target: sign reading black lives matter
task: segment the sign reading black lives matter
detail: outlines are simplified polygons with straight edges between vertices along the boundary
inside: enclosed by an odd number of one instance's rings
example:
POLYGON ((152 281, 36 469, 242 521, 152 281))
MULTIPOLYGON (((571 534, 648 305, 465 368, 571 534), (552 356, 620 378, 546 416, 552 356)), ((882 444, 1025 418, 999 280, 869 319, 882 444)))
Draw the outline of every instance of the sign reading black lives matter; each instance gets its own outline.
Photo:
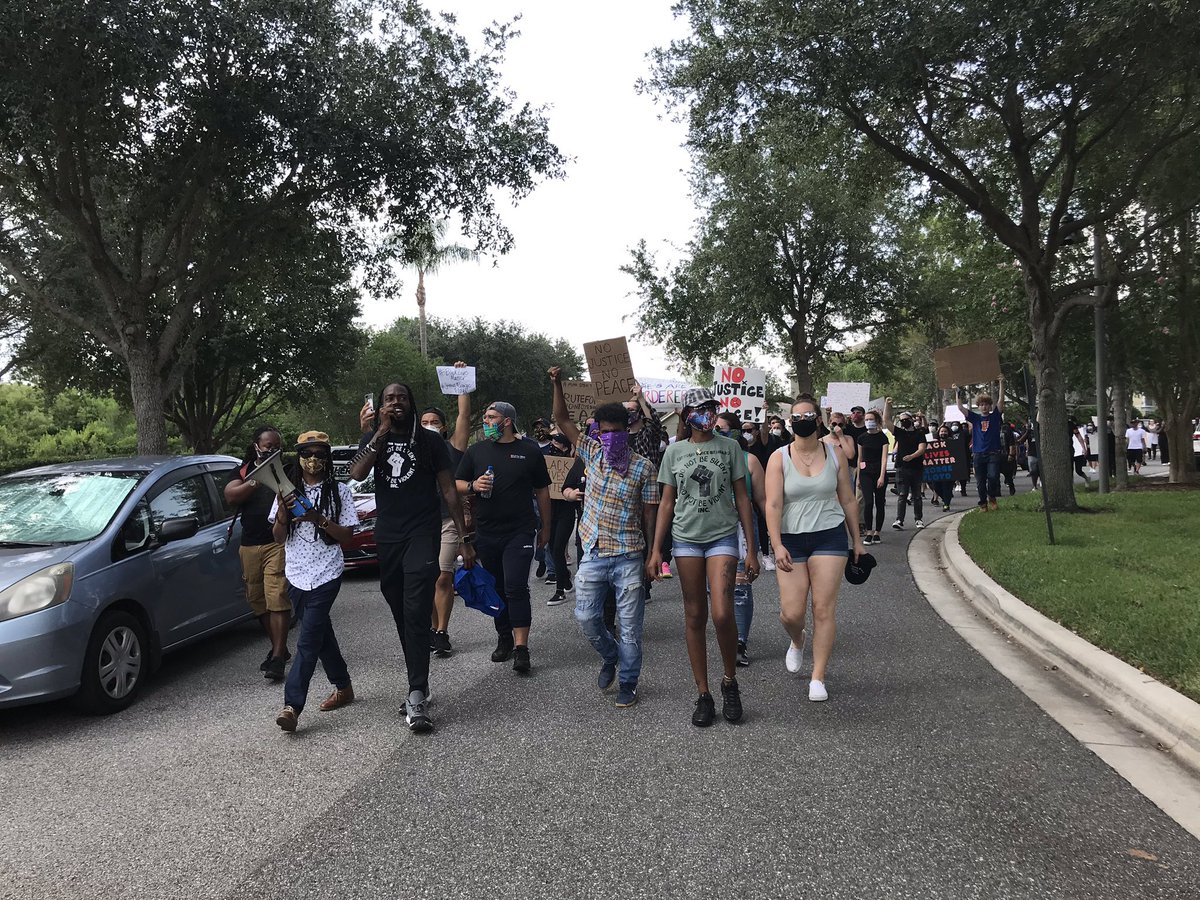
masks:
POLYGON ((720 363, 714 370, 713 391, 722 411, 734 412, 742 422, 760 423, 764 421, 766 401, 765 395, 766 385, 766 370, 720 363))
POLYGON ((966 440, 962 436, 945 440, 935 440, 927 442, 924 460, 924 482, 942 481, 963 481, 969 478, 970 470, 970 459, 967 451, 966 440))

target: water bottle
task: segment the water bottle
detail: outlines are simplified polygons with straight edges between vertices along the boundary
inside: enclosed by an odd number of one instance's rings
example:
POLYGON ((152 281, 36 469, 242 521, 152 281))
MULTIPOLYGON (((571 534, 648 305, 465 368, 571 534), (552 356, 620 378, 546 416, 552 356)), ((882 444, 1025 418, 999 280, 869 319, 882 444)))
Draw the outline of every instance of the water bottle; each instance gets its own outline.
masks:
MULTIPOLYGON (((484 498, 490 499, 492 495, 492 490, 490 487, 488 490, 481 492, 480 496, 484 498)), ((494 468, 490 464, 485 471, 485 476, 490 476, 494 477, 494 468)))

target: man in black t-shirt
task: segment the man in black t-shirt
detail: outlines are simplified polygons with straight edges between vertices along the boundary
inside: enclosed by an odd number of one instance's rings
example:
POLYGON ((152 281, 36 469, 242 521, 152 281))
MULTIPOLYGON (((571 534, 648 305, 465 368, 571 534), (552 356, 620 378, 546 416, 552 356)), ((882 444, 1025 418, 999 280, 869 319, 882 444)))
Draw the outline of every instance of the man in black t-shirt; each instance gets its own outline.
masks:
POLYGON ((505 610, 494 620, 499 640, 491 658, 495 663, 513 659, 513 671, 527 674, 531 668, 528 640, 531 618, 529 575, 535 549, 548 543, 551 520, 549 489, 550 479, 544 455, 533 440, 517 438, 515 430, 516 409, 508 402, 496 401, 486 409, 483 419, 484 439, 470 446, 458 467, 457 484, 460 494, 471 495, 477 531, 477 550, 481 564, 494 576, 498 593, 505 603, 505 610), (533 511, 535 499, 541 522, 533 511))
POLYGON ((922 503, 924 458, 926 446, 926 433, 916 429, 914 417, 909 412, 902 412, 898 420, 898 427, 895 433, 896 443, 896 468, 895 472, 898 501, 897 518, 892 527, 897 530, 903 528, 907 504, 910 497, 914 510, 916 528, 924 528, 922 503))
POLYGON ((419 426, 411 387, 394 382, 382 390, 377 429, 370 433, 376 416, 366 404, 359 415, 364 434, 359 451, 351 462, 350 476, 359 481, 374 471, 377 515, 375 533, 380 565, 380 588, 391 610, 404 654, 408 679, 408 696, 403 708, 409 728, 422 733, 433 728, 427 712, 431 620, 436 581, 438 577, 443 501, 463 540, 460 548, 466 568, 474 565, 474 551, 467 536, 460 502, 453 480, 446 442, 440 435, 419 426))

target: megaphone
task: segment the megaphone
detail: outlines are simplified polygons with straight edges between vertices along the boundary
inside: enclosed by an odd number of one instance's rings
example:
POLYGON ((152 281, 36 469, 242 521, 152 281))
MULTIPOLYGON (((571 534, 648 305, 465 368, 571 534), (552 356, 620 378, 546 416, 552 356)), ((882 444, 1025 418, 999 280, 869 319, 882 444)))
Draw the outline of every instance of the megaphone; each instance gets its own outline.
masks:
POLYGON ((268 457, 247 475, 247 480, 252 479, 258 483, 266 486, 283 497, 293 517, 299 518, 314 509, 306 494, 297 490, 285 473, 282 461, 282 450, 277 450, 268 457))

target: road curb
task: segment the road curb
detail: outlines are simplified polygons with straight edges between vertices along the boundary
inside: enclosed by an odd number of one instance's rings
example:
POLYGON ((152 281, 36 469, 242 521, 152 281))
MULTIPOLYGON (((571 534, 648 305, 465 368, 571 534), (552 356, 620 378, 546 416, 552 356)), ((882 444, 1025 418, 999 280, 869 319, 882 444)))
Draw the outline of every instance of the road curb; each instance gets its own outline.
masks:
POLYGON ((1100 649, 1034 609, 996 583, 968 555, 957 538, 962 513, 949 518, 944 539, 938 544, 938 555, 957 588, 988 619, 1028 649, 1063 672, 1093 696, 1103 698, 1108 707, 1156 741, 1179 762, 1200 775, 1200 705, 1112 655, 1100 649))

